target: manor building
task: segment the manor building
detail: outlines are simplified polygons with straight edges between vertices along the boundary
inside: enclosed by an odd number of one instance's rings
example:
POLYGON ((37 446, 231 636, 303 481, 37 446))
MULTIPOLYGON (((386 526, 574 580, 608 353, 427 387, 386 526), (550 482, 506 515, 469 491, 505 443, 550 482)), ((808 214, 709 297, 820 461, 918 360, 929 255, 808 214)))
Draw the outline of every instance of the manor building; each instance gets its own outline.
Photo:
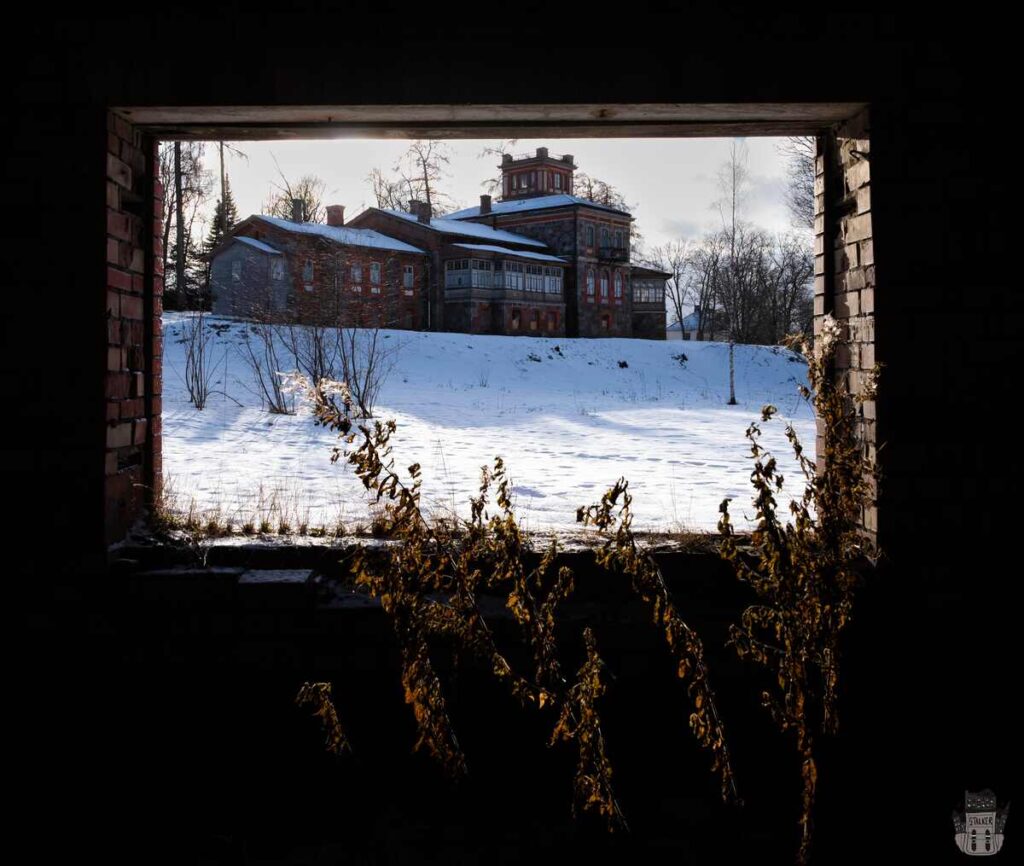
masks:
POLYGON ((214 311, 240 310, 248 294, 271 298, 303 320, 313 311, 329 309, 348 323, 385 322, 397 327, 456 332, 560 336, 665 338, 665 281, 671 275, 630 263, 631 214, 620 208, 573 195, 575 164, 572 155, 552 156, 541 146, 535 154, 517 157, 505 153, 500 164, 502 197, 481 196, 479 205, 436 217, 427 203, 410 200, 407 211, 369 207, 345 225, 343 207, 328 207, 328 226, 305 223, 254 216, 240 224, 213 255, 214 311), (377 275, 377 297, 364 293, 366 268, 377 275), (246 285, 228 270, 241 258, 246 285), (278 263, 277 255, 285 256, 288 266, 278 263))

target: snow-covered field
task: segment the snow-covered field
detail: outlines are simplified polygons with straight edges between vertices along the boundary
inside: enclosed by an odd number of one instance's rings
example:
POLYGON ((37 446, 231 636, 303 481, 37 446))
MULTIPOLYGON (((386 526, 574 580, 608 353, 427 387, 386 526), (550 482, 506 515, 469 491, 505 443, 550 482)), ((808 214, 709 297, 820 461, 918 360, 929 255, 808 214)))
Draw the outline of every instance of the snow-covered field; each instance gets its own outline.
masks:
MULTIPOLYGON (((384 343, 397 351, 397 363, 382 392, 374 415, 397 420, 394 442, 397 466, 421 462, 424 478, 423 501, 426 508, 468 512, 467 499, 476 492, 481 466, 501 454, 514 480, 517 510, 527 530, 573 529, 577 507, 595 502, 620 475, 628 478, 634 498, 635 528, 644 531, 714 530, 720 501, 730 495, 735 524, 750 514, 749 449, 743 434, 766 401, 779 406, 779 418, 765 425, 763 442, 775 452, 785 476, 795 484, 800 477, 783 434, 784 422, 792 420, 809 453, 814 447, 814 413, 798 396, 797 384, 805 381, 805 364, 795 355, 781 348, 736 346, 736 406, 728 406, 728 348, 726 344, 608 339, 583 340, 386 331, 384 343)), ((345 462, 329 463, 335 435, 314 425, 306 406, 290 417, 264 411, 237 349, 245 323, 228 319, 207 319, 218 328, 209 345, 216 392, 203 412, 193 409, 184 383, 185 351, 180 339, 183 314, 168 313, 164 319, 163 447, 165 476, 180 508, 193 499, 200 510, 214 509, 237 524, 265 515, 274 524, 279 508, 293 526, 365 522, 369 513, 362 487, 345 462)), ((799 492, 794 485, 783 500, 799 492)))

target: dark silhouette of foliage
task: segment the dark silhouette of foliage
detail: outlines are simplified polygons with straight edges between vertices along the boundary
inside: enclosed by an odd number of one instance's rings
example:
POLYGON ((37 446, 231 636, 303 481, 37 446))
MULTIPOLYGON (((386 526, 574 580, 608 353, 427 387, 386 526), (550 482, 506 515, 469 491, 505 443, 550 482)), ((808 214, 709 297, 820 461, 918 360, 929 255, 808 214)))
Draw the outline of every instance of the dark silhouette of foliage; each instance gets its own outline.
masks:
MULTIPOLYGON (((558 606, 574 592, 573 572, 567 567, 556 567, 559 546, 553 540, 533 569, 526 566, 528 547, 513 510, 510 479, 501 457, 482 469, 479 495, 471 498, 469 519, 427 520, 420 507, 421 467, 415 463, 400 475, 391 456, 390 439, 396 428, 394 421, 355 425, 350 395, 340 403, 327 399, 322 384, 310 389, 317 423, 335 430, 343 440, 332 452, 332 463, 344 457, 375 501, 380 533, 398 544, 384 557, 360 547, 353 554, 351 567, 356 583, 380 601, 399 643, 405 700, 412 708, 418 731, 415 749, 424 749, 454 778, 467 772, 467 763, 451 723, 442 682, 430 655, 437 643, 453 647, 457 657, 480 662, 524 709, 553 713, 555 720, 548 744, 573 743, 577 751, 573 812, 592 811, 603 819, 609 830, 628 828, 613 789, 613 773, 602 730, 599 703, 604 692, 603 663, 594 633, 586 627, 577 636, 585 657, 572 680, 563 673, 556 631, 558 606), (532 656, 531 671, 518 671, 500 651, 478 605, 481 592, 502 595, 532 656)), ((735 787, 722 727, 711 692, 700 639, 679 617, 654 562, 639 550, 633 537, 625 481, 620 481, 599 504, 580 510, 579 517, 602 530, 615 529, 598 556, 604 566, 630 576, 632 587, 652 608, 655 625, 662 629, 681 678, 689 677, 694 710, 689 720, 698 741, 714 753, 713 769, 721 776, 723 797, 735 800, 735 787), (622 496, 619 516, 611 514, 622 496)), ((305 685, 319 696, 328 694, 321 684, 305 685)))
POLYGON ((302 706, 309 706, 313 708, 313 716, 320 718, 326 735, 325 747, 329 752, 338 755, 351 750, 351 746, 340 723, 332 698, 332 686, 328 683, 304 683, 297 696, 296 703, 302 706))
POLYGON ((628 481, 621 477, 612 489, 607 490, 599 504, 577 510, 577 521, 594 526, 607 537, 597 554, 597 561, 604 568, 630 576, 633 591, 650 607, 654 624, 663 635, 680 679, 691 679, 687 690, 694 707, 688 722, 699 743, 712 752, 712 770, 720 779, 723 801, 739 802, 723 726, 715 702, 704 657, 703 643, 695 631, 685 623, 671 599, 661 571, 650 555, 640 550, 632 532, 631 496, 628 492, 628 481))
MULTIPOLYGON (((813 817, 818 771, 814 733, 836 734, 839 722, 837 705, 841 634, 851 618, 855 591, 863 568, 874 561, 878 552, 861 527, 862 510, 871 503, 873 484, 879 478, 875 464, 868 460, 859 434, 858 404, 875 397, 878 367, 867 377, 862 389, 853 394, 847 375, 837 376, 831 365, 843 338, 841 326, 828 316, 814 352, 802 337, 790 342, 807 356, 810 387, 800 386, 802 396, 813 403, 825 443, 816 463, 808 458, 791 424, 785 430, 806 482, 801 499, 790 503, 793 523, 782 523, 775 497, 784 487, 775 459, 760 444, 761 428, 755 421, 746 429, 754 465, 750 478, 755 489, 757 527, 751 537, 752 555, 741 549, 732 530, 727 499, 722 502, 719 529, 723 536, 722 554, 757 595, 760 602, 744 609, 739 623, 730 626, 730 641, 739 655, 769 669, 779 691, 764 690, 761 700, 781 732, 793 732, 801 764, 802 792, 798 862, 808 863, 813 835, 813 817)), ((762 422, 767 423, 778 411, 769 404, 762 409, 762 422)))

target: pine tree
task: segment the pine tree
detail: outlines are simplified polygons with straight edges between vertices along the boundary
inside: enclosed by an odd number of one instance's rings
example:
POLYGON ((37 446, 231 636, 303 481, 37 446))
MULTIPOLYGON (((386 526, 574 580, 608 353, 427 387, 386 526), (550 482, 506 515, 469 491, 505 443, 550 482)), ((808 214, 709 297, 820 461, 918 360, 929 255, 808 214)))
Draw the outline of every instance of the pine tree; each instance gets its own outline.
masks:
POLYGON ((204 253, 208 255, 220 244, 238 221, 237 211, 230 188, 229 181, 225 179, 223 199, 218 199, 215 209, 211 226, 204 247, 204 253))
POLYGON ((212 222, 203 247, 203 255, 205 262, 204 272, 202 280, 204 298, 208 304, 211 297, 210 281, 211 277, 211 256, 213 252, 224 240, 238 221, 237 209, 233 200, 228 179, 224 177, 223 192, 223 198, 217 200, 212 222))

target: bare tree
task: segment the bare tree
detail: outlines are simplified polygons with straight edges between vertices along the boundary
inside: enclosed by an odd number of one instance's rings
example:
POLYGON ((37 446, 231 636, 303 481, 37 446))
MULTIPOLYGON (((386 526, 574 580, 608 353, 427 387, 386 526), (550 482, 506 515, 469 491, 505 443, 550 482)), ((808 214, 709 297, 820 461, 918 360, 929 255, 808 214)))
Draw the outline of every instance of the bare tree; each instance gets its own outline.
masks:
POLYGON ((421 200, 430 206, 432 213, 439 215, 455 209, 456 204, 453 198, 441 190, 441 184, 448 175, 450 156, 448 145, 444 141, 428 139, 414 141, 394 168, 410 194, 410 198, 421 200))
POLYGON ((290 371, 286 371, 283 363, 284 353, 278 340, 276 330, 270 321, 265 320, 250 322, 244 329, 238 348, 239 353, 251 375, 251 385, 245 386, 262 399, 263 404, 272 414, 295 414, 295 396, 287 387, 290 371))
POLYGON ((324 202, 326 190, 326 182, 318 176, 313 174, 304 175, 296 181, 289 181, 278 164, 280 183, 272 184, 271 190, 263 207, 265 214, 283 219, 291 219, 293 214, 293 202, 297 200, 302 203, 304 221, 314 223, 324 223, 326 219, 326 208, 324 202))
POLYGON ((814 193, 816 138, 812 136, 790 137, 778 145, 778 152, 785 158, 787 178, 786 182, 785 201, 790 213, 792 225, 799 228, 814 228, 814 193))
POLYGON ((366 179, 371 185, 377 207, 382 209, 399 210, 404 210, 407 202, 416 197, 408 183, 403 179, 390 179, 378 168, 374 168, 366 179))
POLYGON ((199 410, 203 410, 210 394, 214 368, 210 365, 208 346, 213 334, 206 326, 204 313, 200 310, 197 315, 189 316, 184 322, 182 333, 185 349, 185 382, 190 398, 190 402, 199 410))
POLYGON ((683 318, 683 307, 689 300, 689 263, 691 256, 691 244, 683 239, 678 239, 661 246, 655 247, 645 261, 652 266, 672 275, 666 286, 666 296, 670 304, 674 322, 681 322, 683 318))
POLYGON ((166 301, 168 308, 202 307, 201 298, 203 264, 200 260, 201 241, 193 237, 193 229, 197 218, 212 192, 213 186, 213 175, 203 166, 204 142, 162 142, 159 152, 159 176, 165 192, 161 231, 162 231, 166 301))
POLYGON ((806 238, 794 233, 778 235, 765 244, 760 263, 760 279, 764 286, 765 342, 779 343, 789 334, 809 332, 813 310, 813 295, 811 289, 813 274, 813 253, 806 238))
POLYGON ((714 340, 721 318, 717 293, 725 250, 721 233, 709 235, 691 248, 686 265, 686 297, 698 312, 697 319, 697 340, 707 339, 714 340))
MULTIPOLYGON (((503 140, 493 145, 483 147, 477 158, 497 158, 500 162, 505 154, 514 150, 518 143, 517 138, 503 140)), ((499 175, 493 175, 480 183, 485 189, 487 194, 492 195, 502 193, 503 183, 503 176, 499 168, 499 175)))
POLYGON ((737 303, 742 296, 742 276, 737 255, 737 233, 739 229, 739 221, 749 183, 749 174, 747 166, 748 152, 744 139, 733 139, 728 159, 719 172, 719 183, 721 196, 716 203, 722 219, 722 232, 729 245, 728 269, 724 273, 719 269, 719 287, 715 294, 722 302, 727 321, 729 344, 729 380, 730 388, 729 405, 736 405, 734 349, 736 340, 737 316, 737 303))
POLYGON ((379 329, 344 328, 339 331, 339 356, 344 380, 361 417, 371 418, 381 389, 396 364, 398 347, 385 344, 379 329))

